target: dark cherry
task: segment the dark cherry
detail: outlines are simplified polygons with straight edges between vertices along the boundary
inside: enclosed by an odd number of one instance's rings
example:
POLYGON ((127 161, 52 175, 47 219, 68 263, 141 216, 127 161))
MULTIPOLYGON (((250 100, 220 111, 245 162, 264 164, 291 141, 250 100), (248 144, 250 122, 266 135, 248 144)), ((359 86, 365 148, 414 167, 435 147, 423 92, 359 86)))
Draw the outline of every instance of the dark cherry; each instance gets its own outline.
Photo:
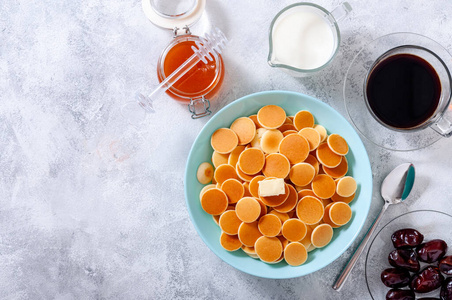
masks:
POLYGON ((413 291, 409 290, 404 290, 394 289, 390 289, 386 295, 386 299, 389 300, 415 300, 415 295, 413 291))
POLYGON ((422 298, 417 299, 419 300, 441 300, 439 298, 429 297, 426 297, 422 298))
POLYGON ((408 271, 403 269, 397 268, 389 268, 384 270, 381 274, 381 279, 384 284, 388 287, 393 288, 398 288, 403 287, 408 285, 410 281, 410 275, 408 271))
POLYGON ((443 281, 444 281, 444 277, 436 266, 428 266, 420 272, 414 275, 411 279, 410 284, 410 288, 415 292, 422 293, 426 293, 434 290, 440 287, 443 281))
POLYGON ((404 229, 402 229, 397 231, 392 234, 391 239, 393 244, 395 248, 405 248, 414 247, 420 245, 423 241, 424 237, 421 233, 414 229, 408 228, 404 229))
POLYGON ((416 252, 419 260, 425 262, 430 263, 435 262, 442 258, 445 254, 447 250, 447 245, 445 241, 439 239, 435 239, 427 242, 420 245, 416 248, 416 252))
POLYGON ((443 300, 452 300, 452 277, 448 277, 450 278, 446 278, 441 288, 440 295, 440 299, 443 300))
POLYGON ((394 267, 397 267, 405 269, 412 272, 418 272, 420 269, 420 265, 415 251, 408 249, 396 249, 391 252, 388 257, 389 264, 394 267))
POLYGON ((442 258, 439 263, 439 267, 440 271, 447 275, 452 275, 452 254, 451 256, 447 256, 442 258))

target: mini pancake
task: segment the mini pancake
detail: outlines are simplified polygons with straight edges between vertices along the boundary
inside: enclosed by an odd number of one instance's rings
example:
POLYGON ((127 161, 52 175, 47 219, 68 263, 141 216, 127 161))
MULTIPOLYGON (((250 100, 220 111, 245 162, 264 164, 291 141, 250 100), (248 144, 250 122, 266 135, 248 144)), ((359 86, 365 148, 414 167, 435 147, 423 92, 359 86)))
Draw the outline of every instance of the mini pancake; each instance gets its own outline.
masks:
POLYGON ((291 164, 296 164, 302 162, 307 158, 309 154, 310 148, 308 141, 303 136, 293 134, 287 136, 282 139, 279 145, 279 149, 280 154, 282 154, 287 157, 291 164))
POLYGON ((256 221, 258 218, 261 212, 261 206, 258 201, 254 198, 250 197, 246 197, 241 199, 237 202, 235 210, 236 210, 237 217, 242 221, 246 223, 250 223, 256 221))
POLYGON ((290 163, 287 157, 282 154, 278 153, 272 153, 274 154, 270 154, 265 157, 265 163, 262 170, 262 173, 267 177, 286 178, 289 173, 291 169, 290 167, 290 163))
POLYGON ((245 182, 249 182, 253 179, 255 175, 248 175, 243 172, 240 168, 239 164, 237 164, 236 167, 236 172, 239 178, 245 182))
POLYGON ((315 175, 315 168, 311 165, 307 163, 302 162, 302 163, 295 164, 290 170, 290 172, 289 177, 292 182, 293 183, 298 186, 305 186, 309 184, 313 179, 315 175))
POLYGON ((235 167, 238 161, 240 154, 245 150, 245 146, 241 145, 239 145, 229 154, 227 163, 232 166, 235 167))
POLYGON ((333 236, 333 228, 328 224, 325 223, 318 226, 314 229, 312 233, 311 238, 312 245, 316 247, 317 248, 321 248, 327 245, 331 240, 333 236))
POLYGON ((349 197, 353 195, 356 192, 357 186, 356 180, 352 177, 350 176, 346 176, 344 177, 339 179, 337 184, 336 191, 337 194, 342 197, 349 197))
POLYGON ((260 198, 255 198, 259 203, 261 207, 261 212, 259 216, 259 218, 260 218, 265 215, 267 214, 268 207, 267 209, 267 207, 260 198))
POLYGON ((252 196, 258 198, 259 196, 258 192, 259 186, 258 182, 259 182, 265 179, 265 176, 261 175, 260 175, 253 177, 249 183, 249 190, 252 196))
POLYGON ((318 198, 316 196, 311 189, 303 189, 299 191, 298 192, 298 200, 299 200, 306 196, 310 196, 318 198))
POLYGON ((307 249, 307 251, 308 253, 316 249, 316 248, 313 244, 312 246, 312 242, 311 244, 307 249))
POLYGON ((302 243, 307 249, 311 244, 311 236, 313 229, 312 230, 311 226, 307 225, 306 227, 307 231, 305 237, 299 242, 302 243))
POLYGON ((202 184, 207 184, 212 181, 214 171, 213 167, 210 163, 206 162, 204 162, 200 164, 197 171, 197 177, 198 181, 202 184))
POLYGON ((298 218, 303 222, 308 225, 316 224, 322 219, 324 212, 324 208, 322 202, 318 199, 314 197, 310 196, 306 196, 299 200, 296 209, 296 213, 298 218))
POLYGON ((338 155, 344 156, 348 153, 349 149, 348 145, 344 138, 338 134, 330 134, 327 139, 327 143, 329 147, 332 151, 338 155))
POLYGON ((270 262, 266 262, 269 264, 276 264, 280 262, 284 259, 284 253, 282 253, 280 257, 280 259, 279 257, 276 261, 270 262))
POLYGON ((252 175, 257 173, 261 171, 264 165, 265 161, 265 156, 261 149, 253 148, 248 148, 241 153, 238 160, 238 164, 240 168, 243 172, 244 173, 248 175, 252 175))
POLYGON ((257 118, 257 114, 253 114, 255 115, 250 115, 249 117, 254 123, 256 127, 256 129, 258 129, 262 127, 260 123, 258 122, 257 118))
POLYGON ((269 212, 269 214, 273 214, 277 216, 281 221, 283 223, 289 219, 289 217, 287 213, 281 213, 275 210, 273 210, 269 212))
POLYGON ((310 151, 312 151, 316 149, 319 145, 321 140, 321 137, 318 131, 317 132, 314 128, 308 127, 301 129, 298 133, 299 135, 304 137, 308 142, 310 151))
POLYGON ((240 145, 244 145, 250 143, 253 139, 256 133, 256 128, 255 124, 252 119, 251 119, 247 117, 242 117, 238 118, 231 124, 230 129, 234 131, 236 134, 238 138, 238 144, 240 145))
POLYGON ((236 170, 233 166, 226 164, 224 164, 217 167, 214 173, 214 177, 217 183, 221 184, 228 179, 232 178, 237 179, 239 179, 236 170))
POLYGON ((348 197, 343 197, 339 196, 336 192, 331 198, 332 201, 335 202, 343 202, 348 204, 349 203, 354 199, 355 196, 355 192, 352 196, 348 197))
POLYGON ((201 198, 204 192, 210 189, 215 188, 216 188, 216 184, 210 184, 205 186, 201 189, 200 194, 199 196, 200 198, 201 201, 201 198))
POLYGON ((332 197, 334 194, 336 190, 336 184, 332 177, 328 175, 324 174, 318 174, 312 181, 312 190, 317 197, 322 199, 326 199, 332 197))
POLYGON ((333 202, 334 201, 332 201, 329 199, 320 199, 322 203, 324 206, 324 207, 333 202))
POLYGON ((287 184, 285 184, 285 193, 283 194, 278 195, 274 196, 266 196, 268 197, 261 196, 259 197, 265 205, 269 206, 270 207, 274 207, 278 206, 282 204, 286 201, 289 196, 289 189, 287 184))
POLYGON ((259 123, 265 128, 270 129, 275 129, 283 125, 286 120, 286 115, 285 111, 281 107, 274 105, 266 105, 259 110, 257 114, 257 118, 259 123))
POLYGON ((284 137, 285 137, 292 134, 296 134, 299 133, 295 130, 287 130, 283 132, 282 133, 284 137))
POLYGON ((275 237, 269 237, 263 236, 258 238, 254 246, 256 253, 262 261, 270 263, 275 261, 279 259, 281 255, 283 250, 282 245, 279 239, 275 237))
POLYGON ((231 235, 235 235, 238 234, 238 229, 242 222, 237 216, 235 210, 228 210, 221 214, 221 215, 219 219, 219 225, 222 231, 227 234, 231 235))
POLYGON ((303 110, 301 111, 300 111, 294 116, 293 123, 297 130, 299 131, 304 128, 309 127, 313 127, 314 125, 314 117, 309 111, 303 110))
POLYGON ((243 247, 241 247, 244 253, 245 252, 247 254, 256 255, 257 257, 254 247, 250 247, 243 245, 241 246, 243 247))
POLYGON ((330 209, 333 204, 334 203, 331 203, 326 206, 325 207, 324 215, 323 217, 323 221, 327 224, 328 224, 334 228, 337 228, 341 226, 337 225, 331 221, 330 216, 330 209))
POLYGON ((228 198, 228 202, 231 204, 237 203, 244 195, 245 189, 241 182, 236 179, 226 179, 221 186, 221 190, 223 190, 226 194, 228 198))
POLYGON ((301 220, 295 218, 285 221, 284 223, 281 230, 282 234, 288 241, 293 242, 299 241, 303 239, 306 235, 307 231, 306 224, 301 221, 301 220))
POLYGON ((219 226, 219 217, 220 219, 221 215, 212 215, 212 218, 216 224, 217 225, 219 226))
POLYGON ((279 127, 278 130, 282 132, 282 133, 288 130, 296 130, 295 126, 291 123, 285 123, 279 127))
POLYGON ((244 193, 243 197, 252 197, 252 195, 249 190, 249 182, 243 182, 242 184, 244 188, 244 193))
POLYGON ((212 215, 219 215, 223 213, 227 209, 228 203, 227 195, 221 190, 216 188, 212 188, 204 192, 201 197, 201 205, 205 212, 212 215))
POLYGON ((213 149, 217 152, 221 154, 225 154, 229 153, 233 150, 235 149, 238 144, 238 138, 234 131, 228 128, 220 128, 213 133, 211 137, 211 145, 213 149))
POLYGON ((307 163, 311 164, 314 168, 315 170, 315 174, 316 176, 319 172, 320 165, 316 157, 310 154, 305 160, 304 162, 307 163))
POLYGON ((288 213, 294 209, 295 208, 298 201, 298 194, 295 188, 291 185, 287 185, 289 189, 289 195, 285 202, 284 203, 278 206, 274 207, 274 211, 275 210, 282 213, 288 213))
POLYGON ((329 213, 330 220, 335 224, 339 226, 343 226, 349 222, 352 216, 352 211, 349 205, 343 202, 333 202, 331 206, 329 213))
POLYGON ((238 233, 238 237, 242 244, 249 247, 254 247, 255 243, 258 238, 262 236, 262 235, 258 228, 258 222, 256 221, 257 222, 247 223, 243 222, 239 227, 238 233))
POLYGON ((287 263, 292 266, 297 266, 301 265, 306 262, 308 256, 306 247, 302 244, 298 242, 293 242, 289 244, 288 244, 284 250, 284 258, 287 263))
POLYGON ((228 160, 229 154, 221 154, 215 151, 212 154, 212 162, 215 168, 216 168, 222 164, 228 164, 228 160))
POLYGON ((237 235, 229 235, 223 232, 222 232, 220 236, 220 243, 223 248, 228 251, 235 251, 241 248, 242 246, 242 244, 239 239, 237 235))
POLYGON ((293 117, 287 116, 286 115, 286 119, 284 123, 285 124, 292 124, 293 126, 293 117))
POLYGON ((264 152, 268 154, 273 153, 277 153, 279 148, 279 145, 281 141, 284 137, 282 133, 278 130, 267 130, 262 136, 260 143, 261 147, 264 152))
POLYGON ((342 159, 342 156, 338 155, 332 151, 329 147, 327 143, 324 143, 320 144, 316 151, 316 155, 319 162, 327 167, 332 168, 333 168, 337 167, 340 163, 342 159))
POLYGON ((322 166, 324 173, 334 178, 341 178, 339 177, 345 176, 348 171, 348 162, 345 156, 343 157, 342 158, 341 162, 337 167, 333 168, 329 168, 323 165, 322 166))
POLYGON ((281 241, 283 248, 283 252, 285 248, 289 243, 289 241, 280 234, 280 235, 277 236, 277 238, 281 241))
POLYGON ((319 132, 321 138, 321 142, 323 142, 327 139, 328 135, 326 130, 324 126, 317 124, 312 127, 318 132, 319 132))
POLYGON ((274 237, 278 235, 281 231, 282 222, 281 221, 276 215, 272 214, 266 214, 259 219, 258 223, 258 227, 261 233, 265 236, 270 237, 274 237))
POLYGON ((268 129, 262 128, 258 128, 255 136, 249 145, 251 145, 251 147, 260 149, 262 150, 261 144, 261 140, 264 133, 268 131, 268 129))

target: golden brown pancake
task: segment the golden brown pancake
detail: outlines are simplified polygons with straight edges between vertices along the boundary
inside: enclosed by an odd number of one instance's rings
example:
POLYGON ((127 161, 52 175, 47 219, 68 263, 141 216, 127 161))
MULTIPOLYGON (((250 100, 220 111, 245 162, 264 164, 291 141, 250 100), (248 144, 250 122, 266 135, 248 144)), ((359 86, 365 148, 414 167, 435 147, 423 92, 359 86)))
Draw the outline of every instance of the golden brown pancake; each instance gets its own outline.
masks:
POLYGON ((274 154, 269 154, 265 159, 265 163, 263 169, 262 168, 262 173, 267 177, 286 178, 290 171, 290 163, 287 157, 286 158, 283 154, 277 153, 272 153, 274 154))
POLYGON ((293 242, 289 244, 285 247, 284 254, 284 258, 287 263, 292 266, 297 266, 301 265, 306 262, 308 256, 307 251, 307 250, 304 245, 298 242, 293 242))
POLYGON ((250 143, 253 139, 256 133, 256 128, 255 124, 252 119, 251 119, 247 117, 240 117, 242 118, 238 118, 231 124, 230 129, 234 131, 236 134, 238 138, 238 144, 240 145, 244 145, 250 143))
POLYGON ((239 200, 236 205, 236 213, 238 218, 242 221, 246 223, 250 223, 255 221, 258 219, 261 212, 261 207, 258 201, 254 198, 250 197, 246 197, 239 200))
POLYGON ((343 156, 347 154, 349 150, 348 145, 344 138, 338 134, 331 134, 327 139, 327 143, 330 149, 335 153, 343 156))
POLYGON ((238 138, 234 131, 228 128, 220 128, 213 133, 211 137, 211 145, 213 149, 217 152, 221 154, 225 154, 229 153, 233 150, 235 149, 238 144, 238 138))
POLYGON ((279 145, 279 153, 287 157, 291 164, 296 164, 302 162, 307 158, 309 154, 310 148, 308 141, 303 137, 299 135, 294 134, 287 136, 282 139, 279 145))
POLYGON ((315 224, 319 222, 322 218, 324 213, 324 209, 323 205, 321 201, 315 197, 310 196, 306 196, 299 200, 296 209, 296 213, 298 218, 303 222, 308 225, 315 224))
POLYGON ((227 195, 221 190, 216 188, 212 188, 204 192, 201 197, 201 205, 205 212, 211 215, 219 215, 223 213, 227 209, 228 203, 227 195))
POLYGON ((309 127, 313 127, 314 125, 314 118, 312 114, 309 111, 303 110, 301 111, 300 111, 294 116, 293 123, 297 130, 299 131, 304 128, 309 127))
POLYGON ((271 129, 275 129, 283 125, 286 120, 286 115, 285 111, 281 107, 274 105, 266 105, 259 110, 257 114, 257 118, 260 125, 261 124, 263 128, 271 129))

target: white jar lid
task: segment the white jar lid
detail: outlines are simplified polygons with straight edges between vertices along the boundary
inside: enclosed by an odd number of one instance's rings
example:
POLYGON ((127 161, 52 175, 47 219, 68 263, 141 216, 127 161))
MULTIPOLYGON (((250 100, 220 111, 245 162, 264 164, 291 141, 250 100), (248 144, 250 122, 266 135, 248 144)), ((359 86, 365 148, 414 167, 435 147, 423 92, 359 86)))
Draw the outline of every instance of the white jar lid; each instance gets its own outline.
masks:
POLYGON ((205 8, 206 0, 182 0, 178 1, 158 0, 142 0, 142 4, 143 10, 147 18, 154 24, 159 27, 167 29, 182 28, 185 26, 190 26, 199 20, 205 8))

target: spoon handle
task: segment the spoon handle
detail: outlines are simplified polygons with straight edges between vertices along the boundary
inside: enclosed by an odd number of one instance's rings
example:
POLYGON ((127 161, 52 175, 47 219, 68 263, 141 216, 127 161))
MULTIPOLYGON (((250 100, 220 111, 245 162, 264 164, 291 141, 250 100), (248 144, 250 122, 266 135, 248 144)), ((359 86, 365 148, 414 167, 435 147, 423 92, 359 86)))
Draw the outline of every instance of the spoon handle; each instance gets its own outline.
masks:
POLYGON ((353 268, 364 249, 373 232, 374 232, 376 228, 388 206, 386 202, 378 216, 375 220, 370 228, 352 257, 349 261, 339 277, 338 278, 333 286, 333 289, 339 291, 348 277, 353 268))

